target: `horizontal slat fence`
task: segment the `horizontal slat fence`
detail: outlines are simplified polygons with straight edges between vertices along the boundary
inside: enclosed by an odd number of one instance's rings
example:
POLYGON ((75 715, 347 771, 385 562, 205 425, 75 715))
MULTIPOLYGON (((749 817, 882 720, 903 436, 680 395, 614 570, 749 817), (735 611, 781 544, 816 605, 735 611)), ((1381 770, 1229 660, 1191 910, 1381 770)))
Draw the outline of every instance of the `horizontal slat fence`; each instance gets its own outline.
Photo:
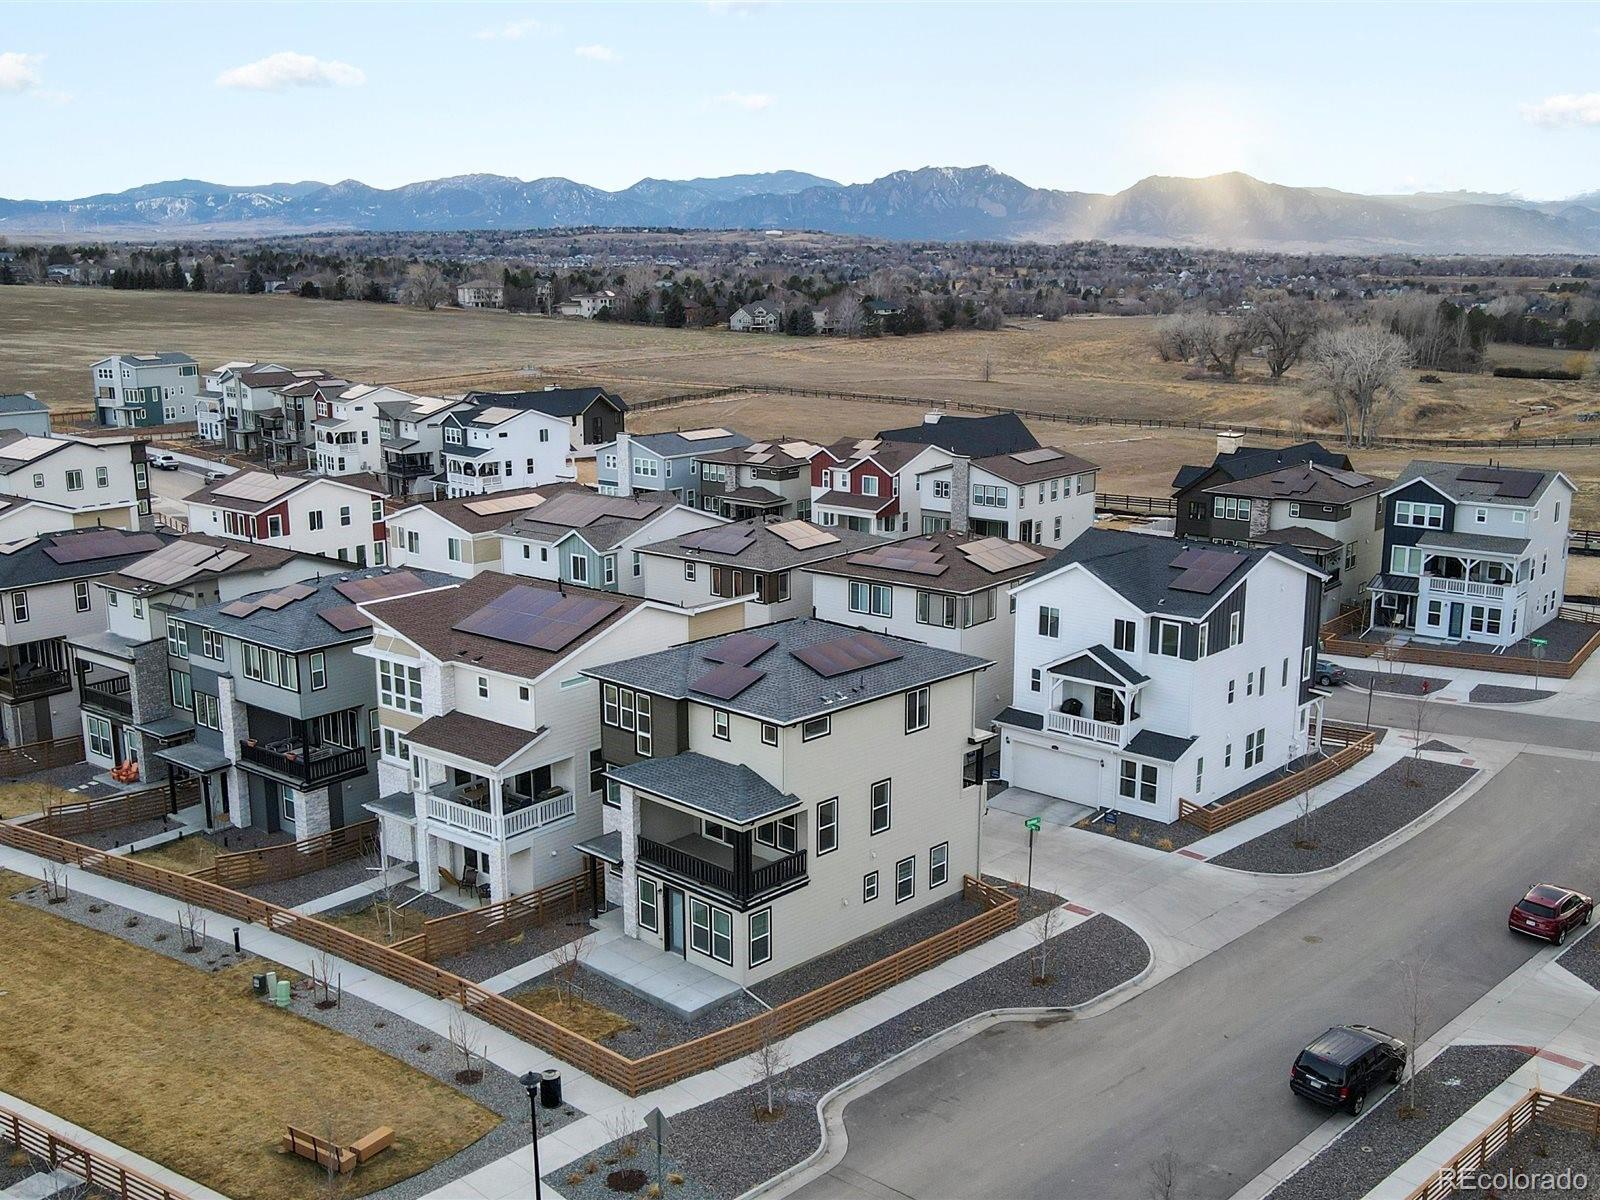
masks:
POLYGON ((84 743, 80 733, 68 737, 47 741, 0 746, 0 777, 8 778, 82 762, 85 758, 84 743))
POLYGON ((1504 1113, 1433 1174, 1429 1181, 1411 1192, 1405 1200, 1444 1200, 1464 1190, 1462 1186, 1466 1179, 1486 1169, 1490 1161, 1513 1142, 1515 1138, 1537 1124, 1544 1124, 1589 1135, 1592 1146, 1600 1143, 1600 1104, 1535 1088, 1524 1094, 1504 1113))
MULTIPOLYGON (((91 800, 50 805, 33 824, 45 832, 60 837, 69 837, 144 821, 159 820, 168 813, 171 803, 167 788, 163 785, 140 791, 91 800)), ((190 779, 180 782, 175 789, 180 807, 199 798, 198 781, 190 779)))
POLYGON ((589 894, 588 873, 580 873, 540 889, 493 904, 428 920, 419 934, 392 944, 391 949, 430 962, 435 962, 489 945, 503 942, 560 914, 570 915, 579 911, 589 894))
POLYGON ((784 1036, 974 946, 1017 922, 1018 900, 969 876, 964 879, 963 894, 983 905, 986 911, 833 983, 781 1005, 767 1014, 635 1061, 579 1035, 480 985, 415 957, 324 922, 203 879, 101 851, 21 825, 0 823, 0 843, 246 922, 255 923, 437 998, 449 1000, 497 1027, 539 1047, 631 1096, 657 1088, 749 1053, 768 1036, 784 1036))
POLYGON ((1173 497, 1134 495, 1096 492, 1095 497, 1095 508, 1097 512, 1132 515, 1177 516, 1177 500, 1173 497))
MULTIPOLYGON (((1365 615, 1363 610, 1355 609, 1325 623, 1321 629, 1323 653, 1353 657, 1380 657, 1392 661, 1531 676, 1536 673, 1545 679, 1571 679, 1600 647, 1600 627, 1589 638, 1569 661, 1535 660, 1526 657, 1443 649, 1412 645, 1395 646, 1388 643, 1364 642, 1343 636, 1361 627, 1365 615)), ((1587 606, 1562 604, 1557 613, 1561 618, 1578 623, 1600 626, 1600 613, 1587 606)))
POLYGON ((1371 754, 1376 744, 1376 734, 1368 730, 1325 722, 1322 733, 1324 747, 1335 745, 1341 747, 1333 753, 1291 776, 1221 805, 1207 807, 1179 799, 1179 820, 1212 833, 1267 810, 1331 778, 1371 754))
POLYGON ((194 873, 195 877, 233 888, 239 888, 294 878, 374 852, 377 845, 377 819, 373 818, 298 841, 233 853, 219 854, 212 865, 194 873))
POLYGON ((63 1171, 85 1181, 88 1186, 98 1192, 124 1200, 188 1200, 186 1194, 172 1190, 139 1172, 112 1161, 71 1139, 58 1135, 10 1109, 0 1107, 0 1137, 52 1169, 63 1171))

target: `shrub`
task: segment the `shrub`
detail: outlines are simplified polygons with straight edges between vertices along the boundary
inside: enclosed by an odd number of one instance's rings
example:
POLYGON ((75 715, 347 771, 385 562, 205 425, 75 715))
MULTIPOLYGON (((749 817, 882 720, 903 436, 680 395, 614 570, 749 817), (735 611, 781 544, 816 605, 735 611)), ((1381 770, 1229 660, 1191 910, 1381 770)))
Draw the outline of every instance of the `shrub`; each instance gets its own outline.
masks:
POLYGON ((1492 371, 1495 377, 1518 379, 1559 381, 1576 381, 1582 378, 1581 374, 1567 370, 1547 368, 1497 367, 1492 371))

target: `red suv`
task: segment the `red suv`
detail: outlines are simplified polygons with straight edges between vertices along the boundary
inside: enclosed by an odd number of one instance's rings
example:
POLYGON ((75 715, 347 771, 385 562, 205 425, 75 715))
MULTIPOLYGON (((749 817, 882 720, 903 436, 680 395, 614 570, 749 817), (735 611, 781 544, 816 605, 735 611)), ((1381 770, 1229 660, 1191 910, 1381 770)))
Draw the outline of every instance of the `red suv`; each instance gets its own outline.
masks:
POLYGON ((1568 889, 1546 884, 1538 884, 1530 888, 1525 897, 1514 905, 1509 914, 1508 927, 1513 931, 1547 940, 1556 945, 1563 944, 1570 929, 1589 924, 1595 906, 1592 898, 1568 889))

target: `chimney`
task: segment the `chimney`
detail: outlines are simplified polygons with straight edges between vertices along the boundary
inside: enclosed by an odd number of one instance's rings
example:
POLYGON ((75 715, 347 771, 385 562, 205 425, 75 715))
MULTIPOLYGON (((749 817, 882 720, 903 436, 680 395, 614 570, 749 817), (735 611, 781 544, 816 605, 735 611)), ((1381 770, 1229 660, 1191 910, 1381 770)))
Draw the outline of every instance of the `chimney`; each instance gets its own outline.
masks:
POLYGON ((625 431, 619 431, 615 443, 618 463, 617 470, 617 481, 619 494, 628 497, 633 496, 633 480, 631 454, 631 436, 625 431))
POLYGON ((938 412, 926 412, 922 421, 926 425, 931 425, 936 424, 940 421, 942 414, 938 412))
POLYGON ((1244 435, 1238 431, 1227 430, 1218 432, 1216 444, 1217 453, 1222 454, 1234 453, 1241 449, 1244 435))
POLYGON ((951 531, 965 535, 969 530, 970 490, 970 457, 957 455, 952 457, 951 494, 951 531))

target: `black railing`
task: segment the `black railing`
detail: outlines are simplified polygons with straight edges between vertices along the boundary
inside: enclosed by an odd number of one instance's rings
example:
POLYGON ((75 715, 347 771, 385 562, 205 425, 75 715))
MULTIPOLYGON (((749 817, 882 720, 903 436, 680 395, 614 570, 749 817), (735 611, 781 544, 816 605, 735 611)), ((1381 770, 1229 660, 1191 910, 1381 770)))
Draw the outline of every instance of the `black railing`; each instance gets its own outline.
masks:
POLYGON ((303 747, 273 748, 258 742, 243 741, 240 745, 240 757, 242 761, 271 772, 290 781, 303 789, 320 786, 343 777, 365 772, 367 751, 363 748, 315 747, 307 753, 303 747))
POLYGON ((806 876, 806 851, 800 850, 785 857, 757 867, 752 871, 750 897, 756 897, 806 876))
POLYGON ((80 686, 80 698, 83 705, 93 707, 105 712, 131 719, 133 712, 131 696, 131 679, 127 676, 118 676, 113 678, 82 682, 80 686))
POLYGON ((67 670, 41 669, 30 670, 23 667, 20 673, 0 673, 0 697, 18 701, 33 699, 70 690, 71 678, 67 670))
POLYGON ((740 872, 700 857, 689 851, 641 836, 637 838, 638 860, 687 882, 696 883, 719 893, 738 905, 747 905, 775 890, 806 877, 806 852, 802 850, 775 861, 757 865, 748 873, 746 886, 740 887, 740 872))

